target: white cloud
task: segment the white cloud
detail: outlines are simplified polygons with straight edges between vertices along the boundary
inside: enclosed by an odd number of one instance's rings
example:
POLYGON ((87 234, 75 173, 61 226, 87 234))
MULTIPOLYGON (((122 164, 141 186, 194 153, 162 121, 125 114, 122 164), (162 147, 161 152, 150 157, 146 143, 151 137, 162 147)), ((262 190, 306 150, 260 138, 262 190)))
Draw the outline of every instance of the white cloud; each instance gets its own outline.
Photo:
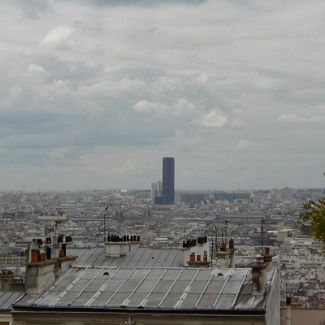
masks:
POLYGON ((177 89, 180 85, 182 81, 178 78, 174 78, 169 76, 163 76, 158 79, 158 80, 154 82, 152 86, 153 88, 154 89, 160 92, 167 91, 169 91, 177 89))
POLYGON ((184 116, 190 115, 197 111, 197 110, 194 104, 185 99, 179 99, 170 105, 165 104, 156 102, 152 102, 145 100, 137 102, 134 106, 134 110, 140 113, 155 113, 159 115, 169 115, 180 116, 180 115, 184 116))
POLYGON ((203 73, 201 74, 196 78, 197 82, 201 83, 202 84, 207 84, 207 83, 209 80, 209 78, 207 74, 203 73))
POLYGON ((240 111, 235 110, 231 111, 221 110, 217 108, 214 108, 200 118, 198 124, 206 128, 242 128, 244 125, 244 121, 241 115, 242 115, 240 111))
POLYGON ((27 67, 27 72, 30 73, 37 72, 41 72, 41 73, 45 72, 45 69, 41 66, 37 65, 33 63, 31 64, 27 67))
POLYGON ((180 99, 177 101, 171 106, 172 114, 176 115, 187 114, 191 114, 197 110, 194 104, 185 99, 180 99))
POLYGON ((145 82, 139 79, 133 79, 126 77, 119 79, 113 78, 113 76, 104 74, 100 80, 95 80, 92 84, 82 83, 77 86, 77 95, 83 97, 115 97, 120 98, 124 96, 133 96, 137 94, 146 92, 147 88, 148 88, 145 82))
POLYGON ((70 44, 71 46, 72 42, 70 38, 74 30, 73 28, 66 26, 60 26, 48 32, 41 42, 44 45, 50 48, 56 49, 60 49, 67 48, 70 44))
POLYGON ((133 160, 129 160, 122 162, 119 166, 113 167, 111 171, 112 174, 124 175, 128 175, 132 172, 136 171, 137 167, 136 162, 133 160))
POLYGON ((136 103, 134 106, 135 111, 142 113, 148 113, 157 112, 161 111, 162 108, 166 106, 159 103, 155 103, 147 101, 148 100, 144 100, 136 103))
POLYGON ((225 113, 219 110, 215 109, 213 110, 210 111, 210 112, 203 116, 199 123, 201 126, 209 128, 221 128, 226 126, 228 122, 228 118, 225 114, 225 113))
POLYGON ((256 149, 256 145, 255 143, 245 139, 240 139, 236 146, 236 149, 240 151, 248 151, 256 149))
POLYGON ((314 116, 302 116, 295 114, 281 114, 278 118, 279 121, 293 124, 314 123, 320 122, 324 121, 324 117, 323 119, 322 117, 313 115, 314 116))

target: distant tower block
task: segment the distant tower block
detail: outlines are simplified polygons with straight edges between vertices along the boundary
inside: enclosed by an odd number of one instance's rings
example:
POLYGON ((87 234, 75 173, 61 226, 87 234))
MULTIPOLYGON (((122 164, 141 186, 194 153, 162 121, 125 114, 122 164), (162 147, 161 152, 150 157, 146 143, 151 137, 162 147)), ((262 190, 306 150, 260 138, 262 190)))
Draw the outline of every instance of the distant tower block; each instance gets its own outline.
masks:
POLYGON ((163 203, 166 204, 174 204, 175 202, 175 196, 174 192, 175 182, 175 159, 171 157, 167 157, 163 158, 163 194, 163 203))

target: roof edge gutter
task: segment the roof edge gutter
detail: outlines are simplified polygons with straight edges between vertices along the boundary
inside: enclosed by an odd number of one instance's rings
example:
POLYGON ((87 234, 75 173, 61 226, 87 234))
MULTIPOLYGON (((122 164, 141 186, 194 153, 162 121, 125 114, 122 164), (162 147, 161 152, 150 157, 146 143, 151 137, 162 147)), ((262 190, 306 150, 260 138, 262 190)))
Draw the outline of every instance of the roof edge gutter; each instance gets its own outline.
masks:
POLYGON ((160 309, 154 308, 150 309, 132 308, 111 308, 93 307, 89 308, 79 307, 46 307, 28 306, 24 306, 14 305, 13 308, 13 312, 44 312, 48 313, 50 312, 83 313, 92 313, 97 312, 102 313, 127 314, 162 314, 185 315, 203 315, 234 316, 243 317, 245 316, 264 317, 266 312, 264 309, 236 310, 222 310, 200 309, 201 310, 189 309, 178 310, 170 309, 160 309))

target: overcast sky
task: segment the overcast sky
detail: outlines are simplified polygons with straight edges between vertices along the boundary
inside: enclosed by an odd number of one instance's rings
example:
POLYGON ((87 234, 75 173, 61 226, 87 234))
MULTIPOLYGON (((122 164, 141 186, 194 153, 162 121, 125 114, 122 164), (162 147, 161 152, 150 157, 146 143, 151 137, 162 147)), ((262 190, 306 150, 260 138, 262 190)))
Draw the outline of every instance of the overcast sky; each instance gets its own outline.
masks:
POLYGON ((176 160, 176 188, 181 189, 239 189, 288 187, 324 187, 325 151, 325 0, 273 0, 210 0, 2 0, 0 6, 0 190, 18 190, 116 188, 149 188, 152 181, 161 179, 162 156, 173 156, 176 160))

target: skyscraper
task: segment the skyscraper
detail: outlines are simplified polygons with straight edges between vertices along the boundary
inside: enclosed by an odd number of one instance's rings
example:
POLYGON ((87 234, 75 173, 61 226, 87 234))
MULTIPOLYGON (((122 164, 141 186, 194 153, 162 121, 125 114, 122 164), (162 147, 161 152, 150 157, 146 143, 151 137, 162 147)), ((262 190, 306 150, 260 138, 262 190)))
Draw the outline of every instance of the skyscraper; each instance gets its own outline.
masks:
POLYGON ((163 192, 162 190, 163 198, 163 203, 166 204, 174 204, 175 200, 174 189, 175 183, 174 185, 175 171, 175 159, 171 157, 164 157, 163 160, 163 192))

